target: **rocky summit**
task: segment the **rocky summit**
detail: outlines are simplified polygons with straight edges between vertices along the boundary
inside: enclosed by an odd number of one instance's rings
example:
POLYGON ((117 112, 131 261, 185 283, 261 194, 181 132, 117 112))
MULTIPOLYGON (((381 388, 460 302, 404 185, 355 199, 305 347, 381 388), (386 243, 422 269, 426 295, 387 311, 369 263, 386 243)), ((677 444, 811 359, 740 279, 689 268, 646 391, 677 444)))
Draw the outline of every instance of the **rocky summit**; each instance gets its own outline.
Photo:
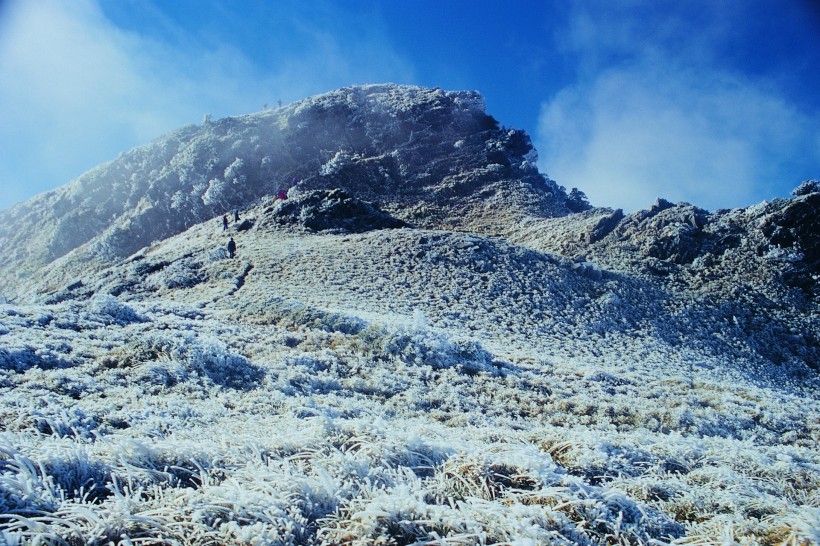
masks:
POLYGON ((377 85, 342 89, 277 109, 183 128, 94 169, 69 184, 4 211, 0 237, 9 259, 3 261, 0 288, 5 293, 15 290, 18 281, 39 274, 39 268, 73 252, 87 260, 124 258, 154 241, 165 239, 205 220, 248 206, 267 195, 276 195, 283 190, 342 189, 420 227, 503 231, 517 218, 529 213, 544 216, 567 213, 565 192, 536 169, 534 148, 525 132, 499 128, 499 123, 485 112, 482 98, 473 92, 451 92, 407 86, 377 85))
POLYGON ((498 124, 476 93, 391 85, 345 88, 273 110, 186 127, 92 170, 69 184, 0 213, 0 424, 0 543, 315 544, 642 544, 675 543, 814 544, 820 536, 819 390, 818 227, 819 183, 807 180, 792 196, 740 209, 712 211, 661 199, 636 213, 592 207, 578 188, 568 192, 536 168, 536 153, 527 134, 498 124))

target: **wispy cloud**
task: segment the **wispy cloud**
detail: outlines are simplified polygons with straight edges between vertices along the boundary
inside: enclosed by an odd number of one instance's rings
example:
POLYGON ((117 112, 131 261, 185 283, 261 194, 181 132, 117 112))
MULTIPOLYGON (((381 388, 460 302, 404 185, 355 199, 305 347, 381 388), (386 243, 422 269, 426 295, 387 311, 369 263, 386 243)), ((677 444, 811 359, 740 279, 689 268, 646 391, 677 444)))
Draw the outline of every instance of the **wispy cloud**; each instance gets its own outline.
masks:
MULTIPOLYGON (((201 120, 206 112, 218 116, 247 113, 282 99, 287 102, 336 87, 369 81, 378 74, 406 80, 412 78, 410 65, 393 53, 377 21, 359 21, 359 27, 346 28, 326 4, 317 23, 308 9, 271 22, 270 35, 280 33, 282 25, 290 26, 284 40, 291 42, 291 47, 272 48, 268 64, 251 58, 232 41, 216 35, 192 35, 191 30, 155 13, 161 31, 148 34, 124 30, 108 19, 95 0, 46 0, 31 2, 10 0, 0 11, 0 135, 0 178, 3 188, 0 207, 62 184, 98 163, 114 158, 119 152, 143 143, 177 127, 201 120)), ((256 20, 255 24, 265 26, 268 22, 256 20)))
MULTIPOLYGON (((594 204, 634 210, 647 207, 658 197, 689 202, 712 209, 748 205, 758 200, 759 194, 774 196, 786 163, 820 165, 820 142, 816 121, 779 95, 775 86, 720 67, 714 56, 720 48, 716 42, 727 23, 717 14, 707 14, 704 21, 671 13, 638 13, 623 8, 593 12, 577 5, 572 13, 569 27, 561 37, 562 46, 579 61, 579 80, 543 104, 539 132, 543 168, 561 184, 582 188, 594 204)), ((785 181, 795 187, 800 179, 785 181)))

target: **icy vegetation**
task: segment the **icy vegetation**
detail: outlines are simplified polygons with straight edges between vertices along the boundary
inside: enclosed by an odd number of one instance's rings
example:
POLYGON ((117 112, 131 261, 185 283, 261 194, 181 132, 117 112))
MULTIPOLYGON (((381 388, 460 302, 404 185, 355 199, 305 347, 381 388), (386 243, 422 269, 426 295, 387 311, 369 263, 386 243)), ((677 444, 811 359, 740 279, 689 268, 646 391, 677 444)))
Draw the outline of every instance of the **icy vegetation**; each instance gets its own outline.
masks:
POLYGON ((497 211, 506 217, 531 212, 542 214, 566 213, 566 194, 555 183, 539 173, 532 160, 536 154, 525 132, 500 128, 497 121, 485 113, 483 99, 475 92, 453 92, 409 86, 372 85, 342 89, 276 109, 188 126, 97 167, 67 185, 3 212, 5 222, 0 222, 0 242, 11 259, 0 262, 0 293, 15 289, 18 282, 35 275, 42 266, 79 248, 87 260, 123 258, 147 245, 180 232, 196 224, 284 190, 342 189, 380 205, 404 219, 432 227, 459 227, 491 215, 493 210, 486 210, 486 196, 503 197, 508 205, 497 211))
POLYGON ((3 267, 22 259, 20 275, 5 278, 0 306, 0 544, 244 545, 427 544, 693 544, 820 545, 820 403, 818 375, 818 184, 809 180, 791 198, 739 210, 713 212, 663 201, 635 214, 589 207, 581 191, 566 192, 534 169, 527 135, 497 127, 476 94, 391 86, 344 89, 277 110, 191 127, 132 152, 57 191, 2 213, 0 236, 20 244, 4 248, 3 267), (125 195, 112 188, 111 170, 137 159, 152 171, 135 167, 125 195), (57 235, 81 218, 88 229, 54 247, 57 235), (313 136, 274 144, 275 139, 309 130, 313 136), (194 158, 182 177, 181 149, 194 158), (229 237, 237 243, 234 259, 225 250, 229 237), (69 196, 64 211, 48 209, 69 196))

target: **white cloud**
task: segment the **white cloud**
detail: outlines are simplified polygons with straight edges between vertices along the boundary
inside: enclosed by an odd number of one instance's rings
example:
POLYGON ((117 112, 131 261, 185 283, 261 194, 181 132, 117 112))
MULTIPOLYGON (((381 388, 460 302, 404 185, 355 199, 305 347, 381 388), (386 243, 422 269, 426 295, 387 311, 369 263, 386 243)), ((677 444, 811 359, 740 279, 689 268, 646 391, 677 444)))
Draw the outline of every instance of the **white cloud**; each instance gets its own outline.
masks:
MULTIPOLYGON (((307 17, 300 35, 309 37, 296 55, 288 51, 264 64, 247 56, 239 48, 209 36, 191 36, 187 28, 175 28, 169 19, 156 21, 162 33, 151 37, 120 29, 107 19, 95 0, 64 0, 11 1, 0 10, 0 113, 0 146, 5 152, 0 159, 0 207, 63 184, 101 162, 115 158, 117 154, 185 124, 199 122, 207 112, 217 117, 251 112, 280 99, 289 102, 311 94, 368 80, 372 74, 384 74, 406 80, 413 70, 392 52, 380 31, 341 36, 347 29, 328 27, 334 20, 331 13, 325 13, 325 28, 311 27, 307 17)), ((261 24, 265 22, 249 20, 247 24, 261 24)))
POLYGON ((800 141, 812 134, 811 126, 786 104, 776 97, 716 74, 691 74, 654 67, 639 66, 605 72, 588 84, 565 90, 543 108, 540 123, 543 162, 551 176, 563 184, 583 188, 593 203, 633 210, 647 206, 658 197, 689 202, 710 208, 747 205, 753 202, 759 186, 777 175, 772 156, 790 155, 807 146, 800 141))
MULTIPOLYGON (((645 31, 655 36, 639 37, 640 31, 627 17, 623 25, 581 11, 577 13, 564 44, 581 62, 579 81, 543 103, 539 125, 539 146, 543 169, 564 186, 581 188, 595 205, 623 208, 628 211, 648 207, 657 197, 689 202, 710 209, 748 205, 776 194, 773 188, 782 186, 782 163, 792 160, 820 162, 820 151, 815 123, 763 84, 719 69, 709 61, 704 37, 712 32, 707 28, 697 42, 675 50, 676 41, 659 29, 645 31)), ((784 184, 793 188, 801 180, 787 180, 784 184)))

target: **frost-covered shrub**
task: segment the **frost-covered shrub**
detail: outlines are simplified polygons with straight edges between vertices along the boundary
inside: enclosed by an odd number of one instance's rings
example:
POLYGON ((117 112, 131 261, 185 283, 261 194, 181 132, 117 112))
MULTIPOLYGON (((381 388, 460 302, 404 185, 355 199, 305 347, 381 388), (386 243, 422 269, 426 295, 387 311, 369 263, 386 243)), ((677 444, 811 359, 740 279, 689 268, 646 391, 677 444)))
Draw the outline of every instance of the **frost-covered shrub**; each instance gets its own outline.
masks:
MULTIPOLYGON (((36 410, 31 413, 30 422, 26 424, 26 430, 35 430, 40 434, 54 438, 66 438, 87 440, 95 436, 98 424, 94 415, 90 414, 83 409, 75 406, 50 412, 36 410)), ((48 377, 45 373, 42 377, 48 377)))
POLYGON ((201 370, 215 383, 236 388, 254 388, 256 382, 260 380, 263 374, 262 370, 250 362, 247 358, 232 352, 219 340, 210 339, 195 345, 189 353, 189 361, 196 367, 197 371, 201 370))
POLYGON ((152 333, 130 343, 121 349, 116 349, 108 353, 100 362, 107 368, 128 368, 137 367, 142 370, 142 378, 152 384, 164 386, 172 386, 189 379, 202 378, 221 386, 245 389, 253 388, 263 375, 262 371, 246 358, 230 351, 225 344, 214 338, 201 338, 190 332, 179 332, 175 334, 163 333, 152 333))
POLYGON ((170 208, 173 210, 178 211, 184 208, 188 202, 188 198, 185 193, 179 190, 175 191, 170 200, 170 208))
POLYGON ((246 178, 242 172, 244 168, 244 162, 241 158, 237 158, 224 170, 224 179, 234 184, 243 183, 246 178))
POLYGON ((304 326, 329 332, 336 332, 346 334, 357 334, 363 330, 366 326, 366 322, 356 317, 337 313, 327 312, 307 306, 299 306, 284 314, 278 323, 283 326, 304 326))
POLYGON ((508 463, 492 463, 477 457, 462 455, 456 455, 447 460, 441 467, 436 470, 435 481, 435 490, 441 502, 446 502, 451 499, 456 500, 462 500, 466 498, 478 498, 486 500, 493 500, 503 497, 507 490, 531 491, 540 486, 538 478, 532 476, 524 469, 517 468, 508 463))
POLYGON ((322 166, 319 173, 323 176, 331 176, 338 173, 345 168, 353 164, 358 157, 357 155, 353 154, 346 150, 339 150, 336 154, 325 163, 322 166))
POLYGON ((323 521, 318 536, 327 543, 364 544, 409 544, 424 543, 447 544, 650 544, 659 540, 666 542, 683 535, 683 527, 652 508, 637 503, 618 492, 590 486, 556 472, 548 458, 526 447, 495 444, 490 450, 456 454, 435 469, 437 474, 431 479, 420 479, 412 474, 398 472, 388 473, 383 486, 364 485, 357 495, 343 499, 334 513, 323 521))
POLYGON ((170 266, 152 275, 149 284, 157 287, 161 287, 173 289, 180 288, 189 288, 195 286, 203 281, 203 275, 198 269, 198 264, 194 264, 187 261, 179 261, 174 263, 170 266))
POLYGON ((306 328, 352 335, 357 334, 367 327, 367 322, 357 317, 345 314, 326 311, 302 303, 277 300, 268 300, 246 307, 242 312, 252 321, 263 324, 273 324, 291 330, 299 328, 306 328))
POLYGON ((219 246, 211 249, 208 253, 206 259, 207 263, 213 263, 224 260, 229 258, 229 253, 225 246, 219 246))
POLYGON ((572 212, 582 212, 591 208, 592 208, 584 192, 576 188, 572 188, 566 199, 566 207, 572 212))
POLYGON ((33 367, 44 369, 66 368, 71 366, 71 362, 66 357, 52 350, 28 346, 26 347, 0 347, 0 369, 10 370, 21 372, 33 367))
POLYGON ((209 181, 207 190, 202 195, 202 201, 205 205, 212 206, 218 205, 225 200, 227 191, 227 183, 223 180, 216 178, 209 181))
POLYGON ((367 353, 377 360, 396 360, 413 365, 427 365, 435 369, 454 368, 468 374, 483 372, 497 373, 498 369, 493 366, 493 355, 484 349, 479 343, 472 341, 453 340, 445 334, 426 329, 412 329, 403 327, 393 328, 386 328, 371 326, 360 332, 357 337, 367 353))
POLYGON ((802 196, 820 192, 820 181, 816 180, 806 180, 791 192, 793 196, 802 196))
POLYGON ((441 522, 431 521, 431 517, 437 510, 426 503, 418 490, 412 490, 407 487, 400 487, 387 491, 377 490, 363 497, 358 497, 346 502, 330 517, 325 520, 325 525, 318 535, 324 543, 363 546, 371 544, 413 544, 436 543, 435 537, 461 534, 456 529, 441 522))
POLYGON ((190 307, 171 301, 154 300, 150 302, 143 308, 143 312, 149 315, 152 314, 178 317, 182 319, 195 320, 203 319, 205 316, 201 309, 190 307))
POLYGON ((119 324, 121 325, 138 322, 143 322, 147 320, 136 312, 133 308, 119 301, 115 296, 108 294, 102 294, 94 297, 90 302, 85 313, 83 313, 85 319, 97 320, 105 324, 119 324))

